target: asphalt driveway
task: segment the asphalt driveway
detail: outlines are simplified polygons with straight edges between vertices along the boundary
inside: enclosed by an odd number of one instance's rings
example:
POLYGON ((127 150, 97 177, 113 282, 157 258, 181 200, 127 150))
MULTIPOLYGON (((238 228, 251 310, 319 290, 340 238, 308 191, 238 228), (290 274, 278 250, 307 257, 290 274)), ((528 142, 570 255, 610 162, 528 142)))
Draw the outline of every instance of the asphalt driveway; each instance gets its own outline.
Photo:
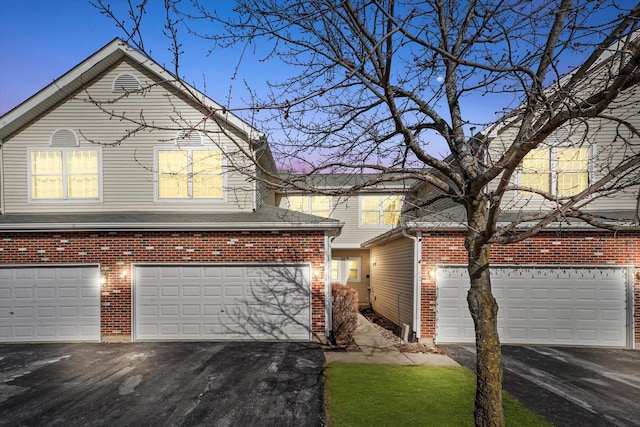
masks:
POLYGON ((0 345, 0 426, 39 425, 90 426, 94 425, 221 426, 323 426, 324 422, 322 376, 323 355, 319 346, 308 343, 253 343, 173 343, 0 345))
MULTIPOLYGON (((503 388, 514 397, 555 424, 561 426, 640 426, 640 351, 618 349, 527 346, 502 346, 504 374, 503 388)), ((447 345, 441 347, 446 349, 450 357, 473 370, 475 362, 475 348, 471 345, 447 345)))

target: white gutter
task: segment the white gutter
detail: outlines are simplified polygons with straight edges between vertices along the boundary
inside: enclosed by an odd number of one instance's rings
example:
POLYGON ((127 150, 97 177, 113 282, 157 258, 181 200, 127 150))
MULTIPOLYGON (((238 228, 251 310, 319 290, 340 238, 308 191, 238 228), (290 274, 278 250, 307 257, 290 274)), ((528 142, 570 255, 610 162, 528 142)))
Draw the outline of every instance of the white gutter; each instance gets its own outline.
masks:
POLYGON ((402 228, 402 234, 406 237, 414 241, 414 253, 413 260, 414 258, 413 266, 414 264, 413 281, 413 321, 412 328, 418 339, 420 337, 421 311, 421 249, 422 235, 421 231, 417 231, 415 236, 408 233, 405 228, 402 228))

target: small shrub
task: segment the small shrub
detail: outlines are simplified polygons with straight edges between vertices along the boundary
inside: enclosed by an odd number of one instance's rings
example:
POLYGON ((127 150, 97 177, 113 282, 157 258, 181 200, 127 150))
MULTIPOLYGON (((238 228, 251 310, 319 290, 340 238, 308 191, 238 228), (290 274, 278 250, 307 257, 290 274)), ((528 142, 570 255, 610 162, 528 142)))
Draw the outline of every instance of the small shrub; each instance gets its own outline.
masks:
POLYGON ((340 345, 350 345, 353 341, 353 335, 357 327, 358 313, 358 294, 356 290, 340 284, 333 284, 332 289, 332 293, 333 301, 332 305, 333 319, 333 332, 335 342, 340 345))

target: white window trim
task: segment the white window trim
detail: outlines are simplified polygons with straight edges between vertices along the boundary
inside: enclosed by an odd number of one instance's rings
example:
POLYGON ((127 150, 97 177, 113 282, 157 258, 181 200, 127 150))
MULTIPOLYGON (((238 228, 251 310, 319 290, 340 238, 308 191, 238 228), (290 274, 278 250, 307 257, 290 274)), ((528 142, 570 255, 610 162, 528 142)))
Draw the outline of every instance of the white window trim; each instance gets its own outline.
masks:
MULTIPOLYGON (((27 149, 27 170, 28 192, 28 203, 39 204, 58 204, 56 203, 71 204, 98 203, 103 203, 103 180, 102 157, 102 147, 43 147, 39 148, 33 147, 27 149), (31 158, 33 152, 43 152, 41 151, 63 152, 63 159, 66 159, 66 152, 81 151, 97 151, 98 175, 98 197, 85 199, 77 198, 42 199, 33 198, 32 169, 31 158)), ((63 161, 63 177, 66 176, 66 162, 63 161)), ((63 187, 63 192, 66 193, 67 189, 63 187)))
MULTIPOLYGON (((550 195, 557 196, 557 185, 558 167, 557 150, 565 148, 579 148, 582 146, 575 144, 563 144, 550 147, 536 147, 539 149, 543 149, 548 148, 550 151, 550 171, 551 175, 550 182, 551 190, 550 195)), ((587 172, 588 178, 588 187, 594 182, 595 174, 594 159, 596 159, 597 150, 595 142, 588 146, 587 172)), ((545 200, 544 197, 536 193, 527 192, 522 190, 515 190, 515 198, 519 200, 529 200, 534 199, 545 200)), ((522 171, 522 165, 519 165, 516 180, 516 185, 519 187, 521 183, 520 179, 522 171)))
MULTIPOLYGON (((362 224, 362 213, 363 207, 362 198, 374 196, 379 198, 379 215, 382 219, 384 214, 382 203, 384 198, 391 197, 400 197, 401 205, 401 210, 404 202, 404 196, 397 194, 372 194, 362 193, 358 195, 358 222, 359 228, 364 228, 371 229, 369 228, 389 229, 397 226, 397 224, 386 224, 382 223, 382 221, 378 224, 362 224)), ((402 217, 402 210, 400 213, 400 217, 402 217)))
POLYGON ((180 147, 175 145, 157 146, 154 147, 154 202, 159 203, 185 203, 185 202, 197 204, 206 203, 222 203, 227 202, 227 183, 226 160, 224 151, 215 146, 199 145, 180 147), (222 198, 194 198, 190 197, 184 198, 159 198, 159 170, 158 151, 216 151, 221 153, 222 194, 222 198))

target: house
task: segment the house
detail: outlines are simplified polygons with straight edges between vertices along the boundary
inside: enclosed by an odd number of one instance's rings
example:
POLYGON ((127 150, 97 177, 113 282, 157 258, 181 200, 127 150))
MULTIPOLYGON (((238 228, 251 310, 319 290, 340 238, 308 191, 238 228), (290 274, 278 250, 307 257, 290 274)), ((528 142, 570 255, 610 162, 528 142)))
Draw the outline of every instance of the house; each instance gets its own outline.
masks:
MULTIPOLYGON (((468 283, 462 210, 445 198, 429 205, 429 209, 407 209, 439 193, 431 184, 411 178, 382 181, 375 174, 290 176, 285 185, 261 133, 117 38, 0 119, 0 342, 43 341, 111 341, 236 339, 306 340, 331 334, 331 284, 338 281, 358 290, 360 306, 368 306, 398 325, 408 324, 414 338, 438 343, 474 341, 474 333, 466 302, 468 283)), ((554 225, 523 242, 492 247, 492 286, 500 306, 498 325, 502 343, 515 343, 634 347, 640 338, 640 232, 613 233, 573 221, 554 225)), ((514 182, 563 194, 578 190, 606 171, 600 159, 620 155, 614 148, 621 129, 590 123, 590 145, 575 146, 571 139, 585 129, 575 128, 555 134, 565 148, 538 147, 525 160, 514 182)), ((592 200, 590 210, 626 221, 637 215, 637 186, 621 196, 592 200)), ((503 221, 521 217, 543 203, 530 192, 515 190, 503 200, 503 221)), ((491 135, 490 156, 498 156, 514 127, 507 124, 491 135)), ((639 93, 630 90, 614 113, 638 121, 629 105, 637 105, 639 93)))
MULTIPOLYGON (((501 343, 524 344, 636 347, 640 344, 640 231, 607 231, 576 219, 567 218, 551 224, 535 235, 517 243, 491 246, 492 290, 499 304, 498 329, 501 343)), ((427 205, 441 194, 432 184, 419 183, 408 193, 414 202, 421 201, 428 209, 414 209, 403 216, 403 225, 363 243, 363 248, 369 248, 372 261, 371 284, 374 309, 396 323, 409 325, 416 338, 437 343, 460 342, 475 343, 475 333, 466 298, 469 285, 467 252, 464 245, 466 212, 446 199, 427 205), (410 299, 407 305, 393 304, 403 296, 410 299)), ((562 196, 577 194, 604 175, 625 156, 637 155, 637 134, 615 122, 592 119, 568 124, 547 138, 548 143, 533 150, 524 158, 512 181, 513 187, 502 200, 499 226, 504 227, 517 221, 520 225, 510 231, 526 230, 534 222, 532 218, 548 203, 535 193, 535 189, 562 196)), ((584 211, 603 218, 611 224, 636 224, 639 215, 637 171, 632 170, 627 179, 621 175, 619 183, 625 190, 606 197, 593 197, 586 199, 584 211)), ((512 118, 501 123, 488 136, 487 164, 495 164, 518 130, 518 120, 512 118)), ((605 113, 609 116, 627 120, 637 129, 640 124, 636 106, 640 104, 640 89, 633 87, 624 91, 605 113)))
POLYGON ((277 174, 265 136, 193 88, 178 82, 168 71, 117 38, 45 88, 0 118, 0 166, 2 174, 0 227, 0 342, 243 339, 307 340, 330 333, 330 317, 327 310, 330 281, 324 271, 330 256, 330 240, 340 232, 341 221, 289 211, 274 206, 274 196, 265 183, 277 174))
POLYGON ((370 249, 362 247, 362 243, 374 237, 389 231, 399 224, 404 196, 414 183, 415 179, 401 179, 397 181, 377 183, 378 175, 370 173, 361 174, 336 174, 296 175, 287 177, 287 181, 293 181, 296 185, 290 185, 276 191, 276 205, 281 208, 334 219, 344 224, 340 233, 331 238, 330 282, 344 284, 357 290, 360 307, 370 307, 372 303, 371 298, 371 268, 370 249))

